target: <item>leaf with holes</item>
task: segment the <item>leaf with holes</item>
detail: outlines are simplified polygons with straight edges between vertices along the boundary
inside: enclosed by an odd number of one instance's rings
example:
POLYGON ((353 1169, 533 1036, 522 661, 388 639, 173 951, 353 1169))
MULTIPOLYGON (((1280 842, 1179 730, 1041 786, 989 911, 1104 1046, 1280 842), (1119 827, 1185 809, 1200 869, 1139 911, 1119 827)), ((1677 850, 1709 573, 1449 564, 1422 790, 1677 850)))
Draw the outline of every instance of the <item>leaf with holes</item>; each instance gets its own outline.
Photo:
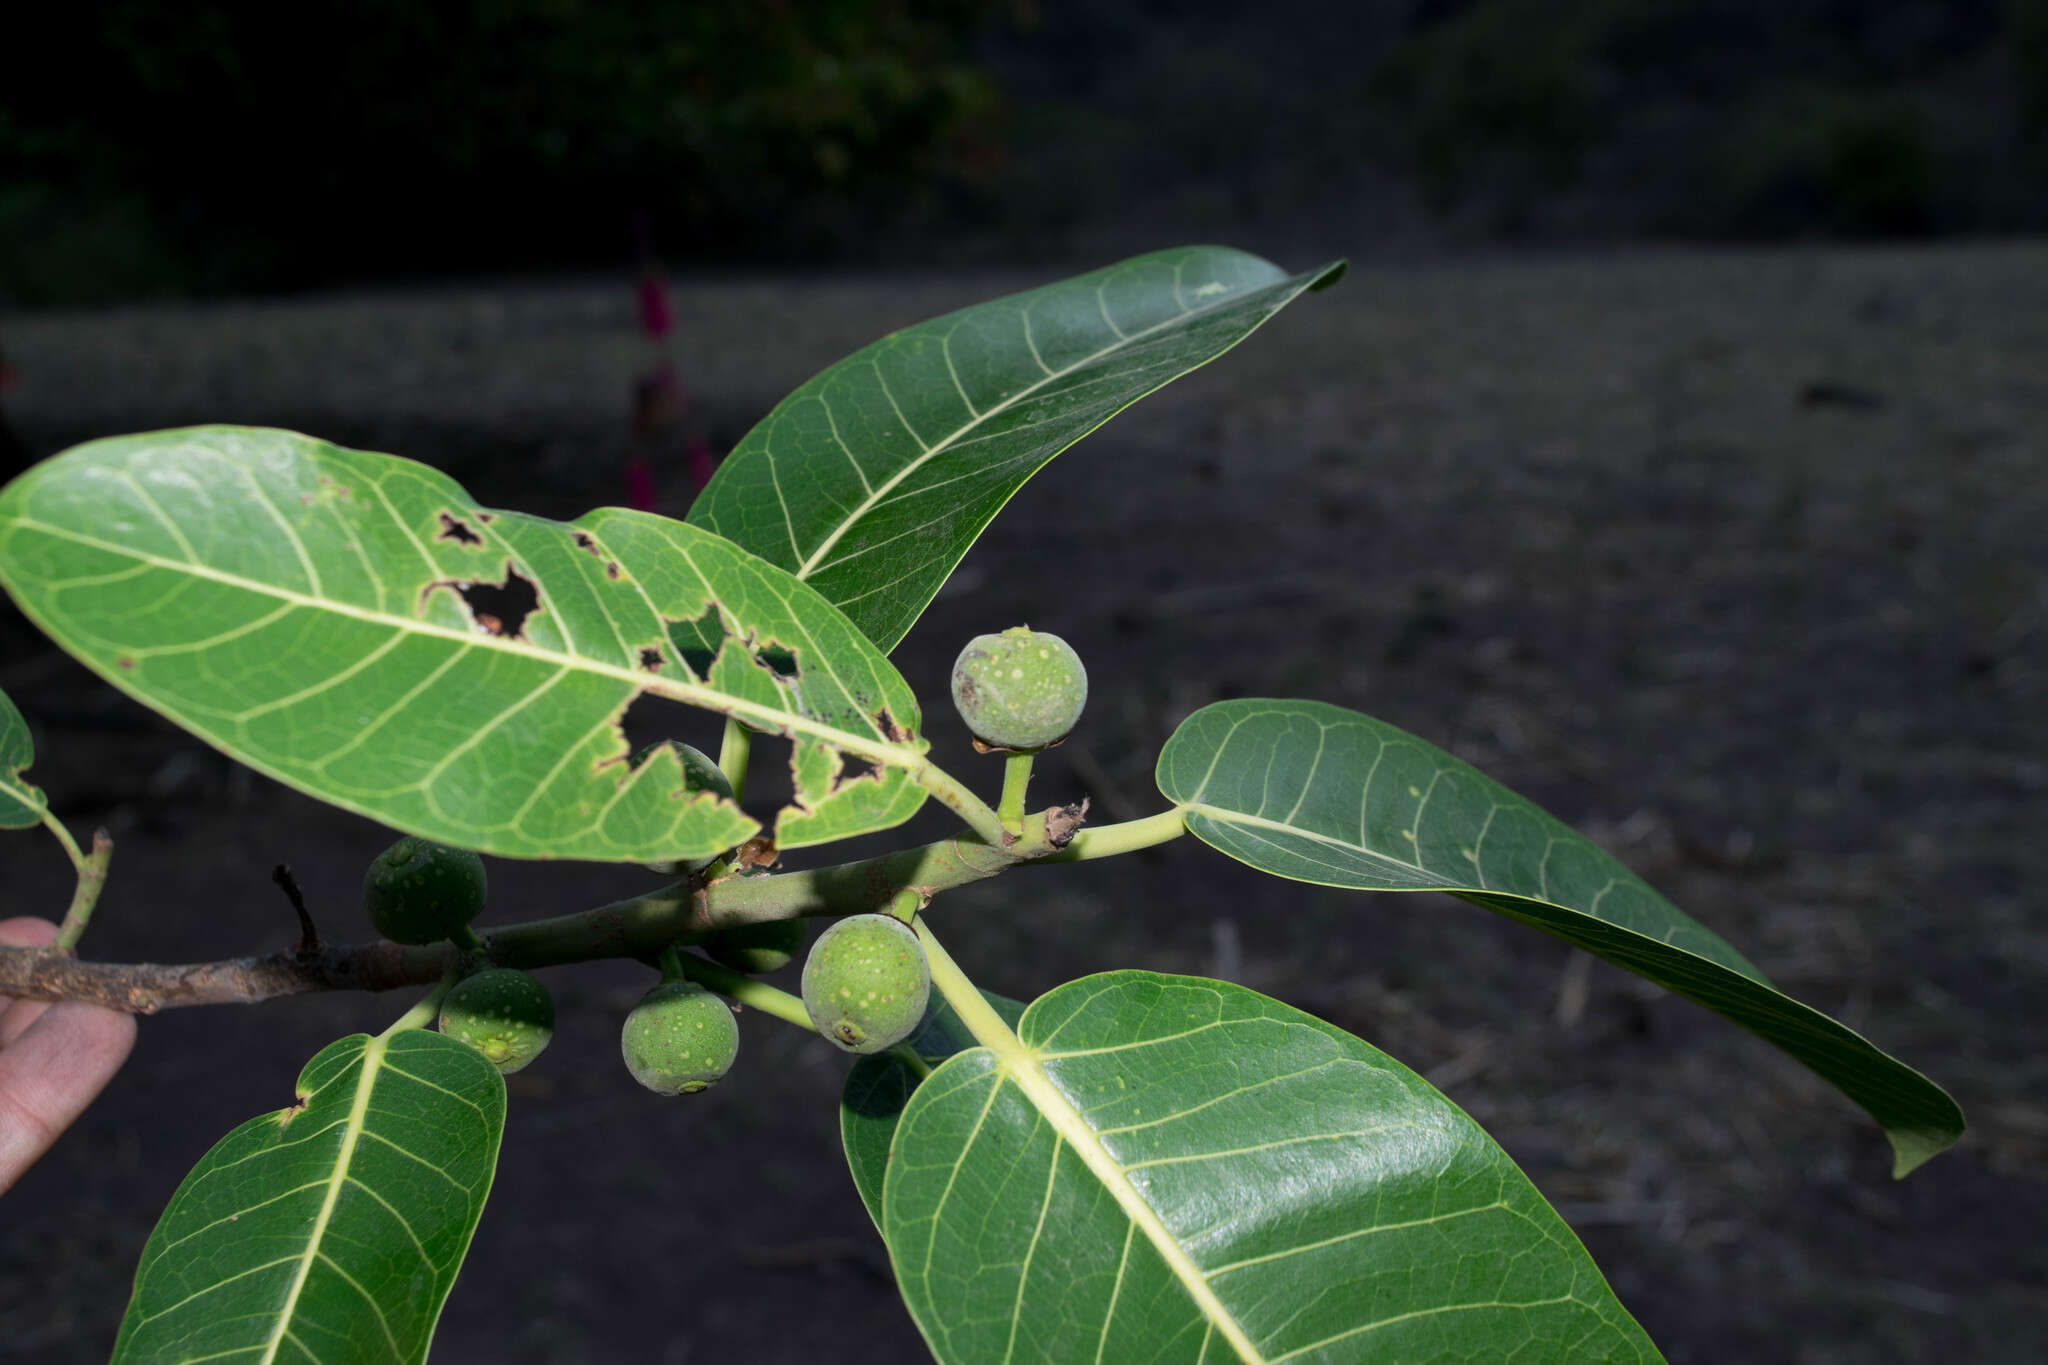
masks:
POLYGON ((32 738, 25 719, 4 692, 0 692, 0 828, 27 828, 39 823, 47 806, 47 798, 41 790, 23 778, 22 773, 33 764, 34 755, 32 738))
POLYGON ((1753 965, 1586 838, 1461 761, 1409 733, 1359 713, 1316 701, 1243 699, 1212 704, 1186 718, 1160 753, 1155 777, 1163 794, 1183 807, 1189 832, 1236 859, 1281 877, 1352 889, 1447 892, 1552 934, 1699 1003, 1789 1053, 1866 1109, 1887 1132, 1899 1176, 1956 1142, 1964 1130, 1963 1114, 1944 1090, 1834 1020, 1776 991, 1753 965))
POLYGON ((908 1102, 889 1160, 883 1198, 885 1236, 905 1300, 940 1361, 975 1365, 998 1360, 1200 1362, 1533 1360, 1639 1362, 1661 1359, 1570 1230, 1501 1149, 1472 1120, 1407 1068, 1346 1032, 1239 986, 1196 978, 1123 970, 1068 983, 1033 1002, 1013 1036, 995 1038, 942 1064, 908 1102))
MULTIPOLYGON (((913 1051, 925 1066, 915 1069, 897 1048, 859 1058, 850 1069, 843 1086, 840 1110, 842 1142, 856 1187, 876 1226, 881 1227, 881 1198, 889 1150, 903 1110, 929 1067, 975 1044, 972 1035, 943 997, 933 992, 924 1020, 902 1046, 913 1051)), ((1025 1010, 1024 1004, 985 990, 981 993, 1005 1023, 1014 1026, 1025 1010)))
POLYGON ((385 1037, 351 1036, 329 1045, 310 1061, 299 1077, 297 1105, 244 1123, 215 1146, 184 1179, 146 1244, 113 1356, 114 1364, 202 1360, 420 1362, 479 1219, 493 1178, 505 1114, 505 1088, 497 1069, 468 1046, 436 1033, 408 1029, 385 1037))
POLYGON ((1342 262, 1294 276, 1253 255, 1218 247, 1190 247, 1149 254, 1072 279, 966 309, 898 331, 826 369, 791 394, 742 439, 693 506, 689 522, 715 531, 812 583, 887 652, 903 637, 988 522, 1040 467, 1131 403, 1227 351, 1304 291, 1325 287, 1342 275, 1342 262))
POLYGON ((922 803, 918 704, 896 670, 842 614, 793 577, 707 531, 644 513, 602 508, 568 524, 480 507, 446 475, 407 460, 344 449, 289 432, 213 426, 91 442, 41 464, 0 491, 0 579, 34 622, 109 681, 247 764, 324 800, 434 840, 509 856, 653 862, 710 855, 741 842, 760 827, 728 800, 688 791, 675 749, 664 745, 635 766, 618 722, 643 694, 710 709, 791 738, 794 797, 773 830, 782 848, 821 842, 896 825, 922 803))

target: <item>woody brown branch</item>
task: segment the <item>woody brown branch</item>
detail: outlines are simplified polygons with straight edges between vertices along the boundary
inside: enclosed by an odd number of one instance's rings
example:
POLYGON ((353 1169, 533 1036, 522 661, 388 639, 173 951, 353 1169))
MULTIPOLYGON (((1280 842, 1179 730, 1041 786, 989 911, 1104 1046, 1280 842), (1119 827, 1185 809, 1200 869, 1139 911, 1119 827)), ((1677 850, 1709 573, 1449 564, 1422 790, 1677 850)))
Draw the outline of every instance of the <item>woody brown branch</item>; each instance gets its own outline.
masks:
POLYGON ((251 1003, 276 997, 334 990, 385 990, 437 981, 460 955, 451 945, 415 947, 383 943, 330 949, 310 957, 279 954, 188 964, 121 964, 81 961, 52 949, 0 949, 0 996, 22 999, 84 1001, 128 1013, 149 1014, 168 1007, 226 1003, 251 1003))
MULTIPOLYGON (((1026 819, 1023 835, 998 848, 972 839, 949 839, 872 859, 813 870, 761 877, 730 876, 704 887, 681 881, 650 893, 575 914, 506 927, 488 934, 483 957, 494 965, 533 968, 606 958, 650 958, 671 942, 694 940, 718 929, 774 919, 854 914, 880 910, 906 889, 928 896, 1058 852, 1071 842, 1085 815, 1085 803, 1044 811, 1026 819)), ((122 964, 83 962, 48 949, 0 948, 0 998, 84 1001, 135 1014, 191 1005, 241 1003, 335 990, 381 991, 433 983, 464 960, 465 952, 450 943, 411 947, 385 942, 190 964, 122 964)))

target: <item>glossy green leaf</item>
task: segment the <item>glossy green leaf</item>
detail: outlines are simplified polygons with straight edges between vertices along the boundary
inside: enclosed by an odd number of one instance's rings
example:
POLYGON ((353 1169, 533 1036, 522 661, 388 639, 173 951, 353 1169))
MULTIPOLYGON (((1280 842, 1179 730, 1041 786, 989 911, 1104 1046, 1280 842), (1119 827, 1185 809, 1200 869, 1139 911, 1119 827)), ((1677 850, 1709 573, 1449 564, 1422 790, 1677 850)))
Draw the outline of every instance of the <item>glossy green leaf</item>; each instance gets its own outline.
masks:
POLYGON ((113 1356, 114 1365, 209 1361, 417 1362, 424 1359, 438 1317, 475 1229, 493 1178, 505 1115, 504 1080, 480 1053, 438 1033, 409 1029, 383 1037, 349 1036, 324 1048, 299 1077, 297 1105, 244 1123, 218 1143, 185 1178, 146 1244, 113 1356))
POLYGON ((34 756, 32 738, 25 719, 4 692, 0 692, 0 828, 24 828, 38 825, 47 806, 46 794, 21 776, 32 764, 34 756))
POLYGON ((740 442, 692 508, 689 518, 808 580, 887 652, 903 637, 991 518, 1039 468, 1129 404, 1224 353, 1302 292, 1335 282, 1342 262, 1295 276, 1243 251, 1191 246, 1146 255, 1072 279, 955 312, 896 332, 826 369, 786 398, 740 442))
POLYGON ((109 681, 251 766, 325 800, 427 838, 509 856, 657 862, 716 854, 759 828, 734 805, 707 792, 689 798, 675 749, 664 747, 633 768, 619 719, 643 693, 708 708, 792 737, 796 802, 781 813, 774 834, 788 848, 896 825, 921 804, 919 709, 902 677, 842 614, 787 574, 705 531, 645 513, 601 508, 569 524, 478 507, 452 479, 411 461, 339 448, 289 432, 216 426, 91 442, 41 464, 0 491, 0 579, 34 622, 109 681))
POLYGON ((1203 979, 1122 970, 1063 985, 1030 1005, 1015 1033, 945 1061, 909 1100, 891 1153, 883 1198, 885 1235, 904 1299, 941 1362, 1209 1362, 1654 1361, 1660 1358, 1572 1233, 1501 1149, 1467 1116, 1401 1064, 1344 1031, 1239 986, 1203 979))
MULTIPOLYGON (((975 1044, 971 1034, 942 996, 933 992, 924 1020, 904 1043, 926 1066, 915 1069, 896 1049, 859 1058, 850 1069, 843 1087, 840 1111, 842 1141, 857 1190, 878 1228, 881 1224, 881 1198, 889 1148, 905 1106, 928 1068, 975 1044)), ((1014 1026, 1024 1013, 1025 1004, 984 990, 983 996, 1006 1023, 1014 1026)))
POLYGON ((1786 1051, 1867 1110, 1887 1132, 1899 1176, 1956 1142, 1966 1127, 1960 1109, 1942 1089, 1839 1023, 1775 990, 1749 962, 1584 837, 1462 761, 1404 731, 1353 711, 1314 701, 1245 699, 1215 703, 1187 717, 1162 750, 1155 772, 1161 793, 1182 806, 1190 832, 1252 867, 1297 880, 1356 889, 1448 892, 1552 934, 1693 1000, 1786 1051))

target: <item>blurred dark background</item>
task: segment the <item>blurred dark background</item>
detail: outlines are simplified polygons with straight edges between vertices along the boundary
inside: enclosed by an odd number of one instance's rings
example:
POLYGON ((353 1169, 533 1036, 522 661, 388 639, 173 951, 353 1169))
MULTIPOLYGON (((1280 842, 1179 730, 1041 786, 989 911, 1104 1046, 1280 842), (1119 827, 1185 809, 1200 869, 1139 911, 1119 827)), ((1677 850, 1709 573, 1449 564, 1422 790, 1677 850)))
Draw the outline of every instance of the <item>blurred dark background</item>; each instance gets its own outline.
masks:
MULTIPOLYGON (((1974 1126, 1962 1145, 1895 1185, 1878 1131, 1804 1070, 1696 1008, 1523 928, 1440 897, 1359 896, 1263 878, 1187 841, 1127 859, 1023 872, 946 895, 934 920, 977 980, 1020 998, 1089 972, 1134 965, 1228 976, 1353 1030, 1419 1070, 1489 1128, 1571 1222, 1673 1365, 2037 1362, 2048 1309, 2048 840, 2048 0, 1421 0, 1417 3, 634 3, 562 0, 320 6, 81 0, 0 19, 0 474, 90 437, 196 422, 272 423, 441 465, 488 503, 563 517, 631 495, 636 459, 677 516, 706 463, 813 371, 892 328, 1144 250, 1218 240, 1300 269, 1350 255, 1351 276, 1092 436, 1019 492, 893 657, 921 698, 938 760, 993 793, 944 700, 946 669, 968 635, 1024 621, 1074 642, 1094 682, 1081 730, 1041 762, 1033 799, 1089 797, 1104 820, 1156 810, 1151 763, 1179 719, 1220 696, 1310 696, 1371 712, 1442 745, 1586 831, 1802 998, 1949 1086, 1974 1126), (651 341, 636 218, 669 268, 670 328, 651 341)), ((691 1104, 648 1097, 617 1066, 617 1029, 648 973, 618 962, 550 972, 561 1020, 551 1053, 517 1076, 496 1190, 435 1344, 439 1362, 902 1362, 922 1353, 836 1146, 840 1053, 749 1011, 735 1076, 691 1104)), ((193 961, 290 947, 297 929, 268 872, 292 863, 330 937, 363 938, 356 887, 391 832, 260 779, 111 691, 0 608, 0 683, 36 731, 35 778, 77 832, 108 826, 119 851, 84 952, 111 961, 193 961)), ((383 1027, 401 1002, 343 994, 150 1018, 120 1079, 0 1207, 0 1361, 38 1365, 104 1360, 145 1238, 184 1171, 232 1124, 285 1103, 302 1062, 339 1033, 383 1027)), ((565 912, 658 884, 639 867, 496 863, 486 926, 565 912)), ((51 839, 0 840, 0 912, 61 914, 72 873, 51 839)), ((948 832, 934 812, 881 844, 948 832)))
POLYGON ((650 215, 677 259, 801 263, 1065 259, 1208 235, 1373 245, 1654 238, 1762 240, 2015 233, 2048 223, 2048 0, 1408 0, 1404 3, 1094 3, 853 0, 707 5, 528 0, 422 5, 373 0, 345 7, 105 0, 24 10, 0 50, 0 300, 28 306, 165 294, 272 291, 381 279, 574 267, 618 260, 631 215, 650 215))

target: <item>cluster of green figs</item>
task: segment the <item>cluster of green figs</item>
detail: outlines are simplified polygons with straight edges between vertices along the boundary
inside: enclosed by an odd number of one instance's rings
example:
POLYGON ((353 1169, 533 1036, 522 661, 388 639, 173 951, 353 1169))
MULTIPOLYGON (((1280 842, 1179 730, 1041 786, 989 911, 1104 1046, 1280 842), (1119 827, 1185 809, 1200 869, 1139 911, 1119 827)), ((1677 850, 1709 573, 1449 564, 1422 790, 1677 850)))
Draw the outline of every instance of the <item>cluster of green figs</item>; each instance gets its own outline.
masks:
MULTIPOLYGON (((837 919, 812 943, 803 968, 801 993, 806 1012, 821 1035, 848 1052, 872 1054, 894 1046, 914 1033, 929 1004, 931 977, 916 931, 892 914, 869 913, 837 919)), ((1066 737, 1086 701, 1086 678, 1077 655, 1059 637, 1021 627, 971 640, 956 662, 951 683, 955 703, 982 749, 1033 752, 1066 737)), ((663 978, 629 1011, 621 1031, 621 1052, 629 1072, 645 1088, 665 1095, 704 1091, 731 1070, 740 1043, 737 1023, 725 998, 684 974, 679 957, 663 955, 663 978)), ((394 943, 425 945, 447 940, 478 953, 486 947, 470 927, 488 896, 483 861, 474 853, 406 835, 373 860, 363 880, 364 907, 375 929, 394 943)), ((507 1075, 531 1064, 552 1039, 556 1013, 550 993, 533 974, 510 967, 482 967, 454 983, 441 998, 438 1028, 474 1048, 507 1075)), ((715 931, 696 944, 712 959, 733 971, 752 975, 776 971, 793 960, 807 936, 802 919, 781 919, 715 931)), ((676 743, 688 786, 733 798, 731 784, 716 764, 695 747, 676 743)))
MULTIPOLYGON (((847 1051, 868 1053, 892 1046, 913 1032, 928 1005, 930 973, 913 929, 890 914, 865 914, 837 920, 813 943, 803 969, 803 1000, 813 1022, 823 1035, 847 1051)), ((659 1094, 701 1092, 731 1070, 740 1043, 737 1023, 724 998, 675 970, 668 970, 628 1013, 621 1031, 621 1052, 627 1068, 640 1084, 659 1094)), ((397 943, 428 944, 450 939, 465 947, 482 946, 469 926, 484 904, 488 885, 482 860, 474 853, 407 835, 374 859, 363 881, 366 910, 376 930, 397 943)), ((474 1048, 506 1074, 523 1069, 545 1049, 554 1034, 555 1008, 547 988, 532 973, 508 967, 483 967, 457 981, 441 999, 438 1029, 474 1048)), ((793 919, 752 924, 707 935, 698 946, 726 968, 750 974, 771 972, 789 963, 804 944, 804 923, 793 919)))

